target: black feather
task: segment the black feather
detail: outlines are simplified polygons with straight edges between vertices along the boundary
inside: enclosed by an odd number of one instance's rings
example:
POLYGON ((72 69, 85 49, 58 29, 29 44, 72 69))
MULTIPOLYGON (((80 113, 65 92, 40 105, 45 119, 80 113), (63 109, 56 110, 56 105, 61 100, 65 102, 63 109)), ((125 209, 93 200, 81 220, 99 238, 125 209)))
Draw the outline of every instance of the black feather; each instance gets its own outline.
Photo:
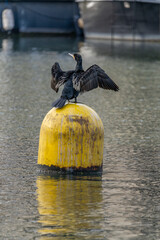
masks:
POLYGON ((52 107, 59 108, 61 108, 65 105, 66 99, 62 98, 57 99, 55 102, 52 103, 52 107))

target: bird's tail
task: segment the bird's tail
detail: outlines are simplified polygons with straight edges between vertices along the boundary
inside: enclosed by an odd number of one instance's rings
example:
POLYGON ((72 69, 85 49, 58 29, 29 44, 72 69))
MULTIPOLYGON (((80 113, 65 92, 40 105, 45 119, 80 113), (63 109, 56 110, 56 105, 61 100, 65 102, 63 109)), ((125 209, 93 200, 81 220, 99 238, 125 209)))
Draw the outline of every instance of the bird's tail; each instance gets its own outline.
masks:
POLYGON ((60 98, 58 99, 54 102, 52 103, 52 107, 58 108, 62 108, 65 104, 66 100, 65 98, 60 98))

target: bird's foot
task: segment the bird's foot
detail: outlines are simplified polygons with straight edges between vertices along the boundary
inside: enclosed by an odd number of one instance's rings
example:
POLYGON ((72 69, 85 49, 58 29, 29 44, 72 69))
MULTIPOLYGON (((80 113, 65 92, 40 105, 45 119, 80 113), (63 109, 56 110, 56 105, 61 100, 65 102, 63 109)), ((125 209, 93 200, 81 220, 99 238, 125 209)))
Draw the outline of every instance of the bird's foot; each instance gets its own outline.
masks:
POLYGON ((84 104, 82 102, 76 101, 68 101, 71 103, 79 103, 84 104))
POLYGON ((83 104, 83 102, 76 101, 78 102, 75 103, 78 103, 83 104))

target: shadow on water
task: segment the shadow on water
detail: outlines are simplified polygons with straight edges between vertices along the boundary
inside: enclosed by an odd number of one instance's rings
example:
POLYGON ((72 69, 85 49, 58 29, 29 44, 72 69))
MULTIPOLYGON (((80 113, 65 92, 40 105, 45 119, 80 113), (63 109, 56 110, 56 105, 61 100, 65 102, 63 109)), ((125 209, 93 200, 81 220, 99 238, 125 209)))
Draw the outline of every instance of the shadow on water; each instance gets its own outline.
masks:
POLYGON ((63 52, 70 51, 71 49, 76 52, 78 51, 78 45, 79 41, 77 38, 69 37, 55 37, 47 36, 49 37, 42 36, 38 36, 34 35, 29 37, 28 36, 20 37, 17 36, 5 38, 0 37, 0 48, 4 49, 2 50, 22 51, 26 52, 27 51, 54 51, 63 52))
POLYGON ((82 38, 67 37, 39 36, 34 35, 32 36, 20 36, 22 37, 16 36, 9 37, 11 36, 5 37, 0 36, 0 48, 5 51, 7 50, 18 51, 46 51, 69 52, 79 52, 84 45, 87 49, 89 45, 90 50, 96 53, 101 56, 105 56, 106 55, 114 57, 133 58, 145 60, 160 60, 160 43, 154 42, 121 41, 107 40, 106 41, 102 40, 86 40, 86 41, 82 38))
POLYGON ((111 40, 106 41, 100 40, 102 41, 94 40, 87 40, 87 44, 90 46, 91 50, 92 51, 97 53, 97 55, 102 56, 106 56, 106 55, 114 57, 129 58, 137 59, 145 61, 151 61, 160 60, 160 43, 148 42, 139 41, 141 42, 133 41, 109 41, 111 40))

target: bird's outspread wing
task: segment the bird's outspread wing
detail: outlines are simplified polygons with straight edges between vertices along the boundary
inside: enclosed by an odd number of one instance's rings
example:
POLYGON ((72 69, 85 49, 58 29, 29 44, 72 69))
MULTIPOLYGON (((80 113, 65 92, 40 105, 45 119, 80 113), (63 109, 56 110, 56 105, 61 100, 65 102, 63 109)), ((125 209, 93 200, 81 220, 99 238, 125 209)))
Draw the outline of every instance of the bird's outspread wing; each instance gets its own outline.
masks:
POLYGON ((119 89, 119 88, 109 76, 105 73, 103 69, 102 69, 97 65, 93 65, 85 71, 76 76, 77 75, 74 75, 73 80, 73 87, 78 91, 82 92, 89 91, 93 89, 98 87, 111 90, 118 91, 119 89))
POLYGON ((58 63, 56 63, 52 66, 51 71, 52 78, 51 81, 51 87, 54 91, 58 92, 59 88, 59 86, 58 86, 62 80, 61 78, 63 74, 63 72, 60 67, 58 63))
POLYGON ((66 72, 62 71, 62 70, 59 65, 60 64, 56 63, 52 66, 51 71, 52 78, 51 81, 51 88, 57 92, 58 92, 60 86, 64 84, 69 78, 70 76, 74 71, 68 71, 66 72))

